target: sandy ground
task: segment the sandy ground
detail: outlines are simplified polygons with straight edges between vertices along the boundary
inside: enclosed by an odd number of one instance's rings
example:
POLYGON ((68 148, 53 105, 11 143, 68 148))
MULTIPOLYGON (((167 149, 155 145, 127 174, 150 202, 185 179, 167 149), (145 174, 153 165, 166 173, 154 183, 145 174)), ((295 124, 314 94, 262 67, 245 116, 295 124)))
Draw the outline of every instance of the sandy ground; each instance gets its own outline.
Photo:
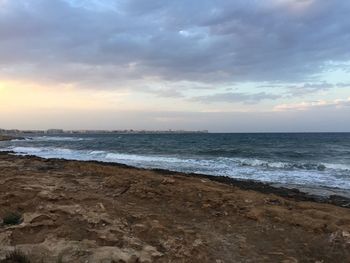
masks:
POLYGON ((0 217, 4 218, 11 212, 16 212, 22 215, 23 221, 18 225, 0 225, 0 261, 5 258, 8 252, 17 249, 25 253, 32 262, 222 262, 350 262, 350 209, 329 204, 301 201, 294 197, 287 198, 276 195, 249 190, 199 177, 187 176, 175 173, 144 170, 118 165, 74 161, 54 160, 47 160, 34 157, 21 157, 0 153, 0 217))

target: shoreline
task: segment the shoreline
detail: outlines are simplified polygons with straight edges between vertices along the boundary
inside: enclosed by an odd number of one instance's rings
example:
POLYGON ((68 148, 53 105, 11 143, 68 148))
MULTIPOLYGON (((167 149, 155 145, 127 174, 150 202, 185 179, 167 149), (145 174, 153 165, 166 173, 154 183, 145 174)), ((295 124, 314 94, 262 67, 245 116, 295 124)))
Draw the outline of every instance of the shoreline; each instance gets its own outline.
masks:
MULTIPOLYGON (((350 208, 350 191, 340 189, 320 187, 310 187, 302 185, 288 185, 275 182, 270 183, 246 179, 242 179, 225 176, 219 176, 196 173, 188 173, 156 168, 142 168, 115 162, 108 162, 92 160, 83 161, 81 160, 75 160, 60 158, 44 158, 33 155, 20 155, 10 151, 0 152, 0 154, 8 154, 21 157, 37 158, 45 160, 62 161, 74 161, 88 163, 126 168, 142 171, 150 171, 155 172, 161 175, 174 175, 200 178, 233 186, 245 190, 251 190, 266 194, 274 194, 282 197, 289 198, 299 201, 309 201, 319 203, 326 203, 346 208, 350 208), (339 194, 343 191, 343 195, 339 194)), ((10 140, 19 138, 12 137, 10 140)))
MULTIPOLYGON (((305 189, 307 188, 300 185, 286 185, 278 183, 269 183, 258 181, 246 179, 242 179, 234 178, 226 176, 218 176, 202 174, 192 173, 187 173, 172 171, 164 169, 146 169, 128 166, 130 168, 134 168, 144 170, 149 170, 154 171, 161 174, 172 174, 182 176, 192 177, 196 177, 213 181, 237 187, 243 190, 251 190, 259 192, 265 194, 274 194, 286 198, 290 198, 297 201, 309 201, 319 203, 326 203, 347 208, 350 208, 350 198, 345 196, 337 195, 339 194, 324 195, 318 194, 323 188, 319 187, 320 191, 318 191, 314 188, 310 187, 309 192, 300 190, 299 187, 305 189), (312 194, 310 189, 315 189, 314 194, 312 194)), ((98 163, 104 163, 96 161, 98 163)))
POLYGON ((18 139, 19 137, 7 135, 0 135, 0 141, 10 141, 14 139, 18 139))
POLYGON ((350 209, 313 199, 298 191, 276 188, 255 182, 245 182, 224 178, 193 174, 135 168, 123 164, 55 159, 45 159, 34 156, 19 156, 3 152, 0 155, 0 247, 0 262, 7 254, 15 249, 20 250, 30 258, 31 262, 80 262, 190 262, 257 262, 257 258, 264 262, 302 262, 306 261, 341 262, 345 258, 350 258, 350 209), (8 213, 17 213, 21 219, 11 225, 6 225, 8 213))
MULTIPOLYGON (((183 172, 169 169, 146 167, 128 165, 121 163, 109 161, 88 159, 84 160, 74 159, 75 158, 69 159, 63 157, 62 160, 73 160, 91 162, 96 162, 101 164, 120 165, 125 165, 128 167, 132 168, 156 171, 169 174, 170 173, 178 174, 186 176, 195 176, 209 179, 210 180, 241 187, 243 189, 255 190, 264 193, 274 193, 284 197, 293 197, 300 200, 306 200, 318 202, 331 203, 339 206, 350 207, 350 189, 346 189, 316 185, 295 184, 281 183, 277 181, 261 181, 257 178, 252 179, 217 175, 213 173, 204 174, 206 173, 183 172)), ((24 140, 26 137, 19 137, 16 135, 0 135, 0 141, 17 140, 24 140)), ((31 154, 19 154, 19 156, 31 156, 31 154)), ((48 157, 46 157, 37 156, 45 159, 48 157)), ((56 157, 49 157, 50 158, 56 159, 56 157)), ((14 151, 13 154, 18 155, 14 151)), ((34 152, 34 156, 36 156, 34 152)))

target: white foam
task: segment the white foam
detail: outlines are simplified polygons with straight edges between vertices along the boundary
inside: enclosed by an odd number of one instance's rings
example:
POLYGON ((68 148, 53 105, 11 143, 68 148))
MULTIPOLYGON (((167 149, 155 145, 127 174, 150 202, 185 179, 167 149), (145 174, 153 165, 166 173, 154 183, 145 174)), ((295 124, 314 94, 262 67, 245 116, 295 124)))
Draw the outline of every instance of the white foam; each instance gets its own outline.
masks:
POLYGON ((90 139, 88 138, 70 137, 53 136, 39 136, 35 137, 26 138, 28 141, 28 139, 34 141, 81 141, 90 139))
MULTIPOLYGON (((332 173, 327 171, 301 169, 295 170, 286 168, 294 167, 291 164, 282 162, 269 162, 257 159, 231 158, 189 158, 173 156, 139 155, 104 151, 88 150, 76 150, 63 148, 49 147, 16 147, 12 146, 1 150, 6 151, 13 151, 20 155, 35 155, 44 158, 59 158, 75 160, 82 160, 86 161, 90 160, 121 163, 133 166, 145 168, 158 168, 184 172, 189 172, 206 174, 220 176, 227 176, 235 178, 249 179, 266 182, 315 186, 337 187, 343 189, 350 189, 350 176, 336 176, 332 173)), ((348 169, 347 165, 329 164, 324 165, 330 169, 339 169, 344 172, 342 169, 348 169)))
POLYGON ((33 147, 8 147, 7 150, 16 152, 17 153, 30 154, 41 153, 43 150, 43 148, 33 147))
POLYGON ((342 164, 335 164, 327 163, 323 163, 324 166, 329 169, 339 170, 350 171, 350 165, 342 164))

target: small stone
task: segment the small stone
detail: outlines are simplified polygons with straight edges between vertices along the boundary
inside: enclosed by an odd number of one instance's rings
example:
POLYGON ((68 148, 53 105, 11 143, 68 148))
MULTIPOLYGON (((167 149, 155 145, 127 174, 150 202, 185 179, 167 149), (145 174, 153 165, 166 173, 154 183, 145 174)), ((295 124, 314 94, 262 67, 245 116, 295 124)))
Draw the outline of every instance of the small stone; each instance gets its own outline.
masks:
POLYGON ((103 204, 101 203, 98 204, 101 209, 101 210, 106 211, 106 210, 103 204))
POLYGON ((202 243, 203 245, 203 241, 200 239, 196 239, 193 243, 193 247, 197 247, 201 245, 202 243))
POLYGON ((296 258, 292 257, 289 257, 287 258, 283 260, 282 259, 282 263, 298 263, 299 262, 296 258))
POLYGON ((171 178, 166 178, 160 183, 165 184, 171 184, 175 183, 175 180, 171 178))
POLYGON ((342 231, 342 236, 348 238, 350 238, 350 233, 346 231, 342 231))

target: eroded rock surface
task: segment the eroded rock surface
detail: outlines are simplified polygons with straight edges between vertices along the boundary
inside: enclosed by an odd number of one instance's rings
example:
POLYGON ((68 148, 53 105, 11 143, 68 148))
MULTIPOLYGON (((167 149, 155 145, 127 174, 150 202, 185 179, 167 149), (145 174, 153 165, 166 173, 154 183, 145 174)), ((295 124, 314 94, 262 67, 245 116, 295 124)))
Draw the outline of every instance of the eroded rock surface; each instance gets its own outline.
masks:
POLYGON ((206 179, 130 168, 123 166, 86 162, 55 160, 46 160, 34 157, 20 157, 0 153, 0 218, 4 217, 6 213, 16 211, 24 217, 20 225, 0 226, 0 261, 10 250, 19 249, 29 256, 32 262, 206 262, 350 262, 350 210, 332 205, 300 201, 269 194, 246 190, 206 179))

